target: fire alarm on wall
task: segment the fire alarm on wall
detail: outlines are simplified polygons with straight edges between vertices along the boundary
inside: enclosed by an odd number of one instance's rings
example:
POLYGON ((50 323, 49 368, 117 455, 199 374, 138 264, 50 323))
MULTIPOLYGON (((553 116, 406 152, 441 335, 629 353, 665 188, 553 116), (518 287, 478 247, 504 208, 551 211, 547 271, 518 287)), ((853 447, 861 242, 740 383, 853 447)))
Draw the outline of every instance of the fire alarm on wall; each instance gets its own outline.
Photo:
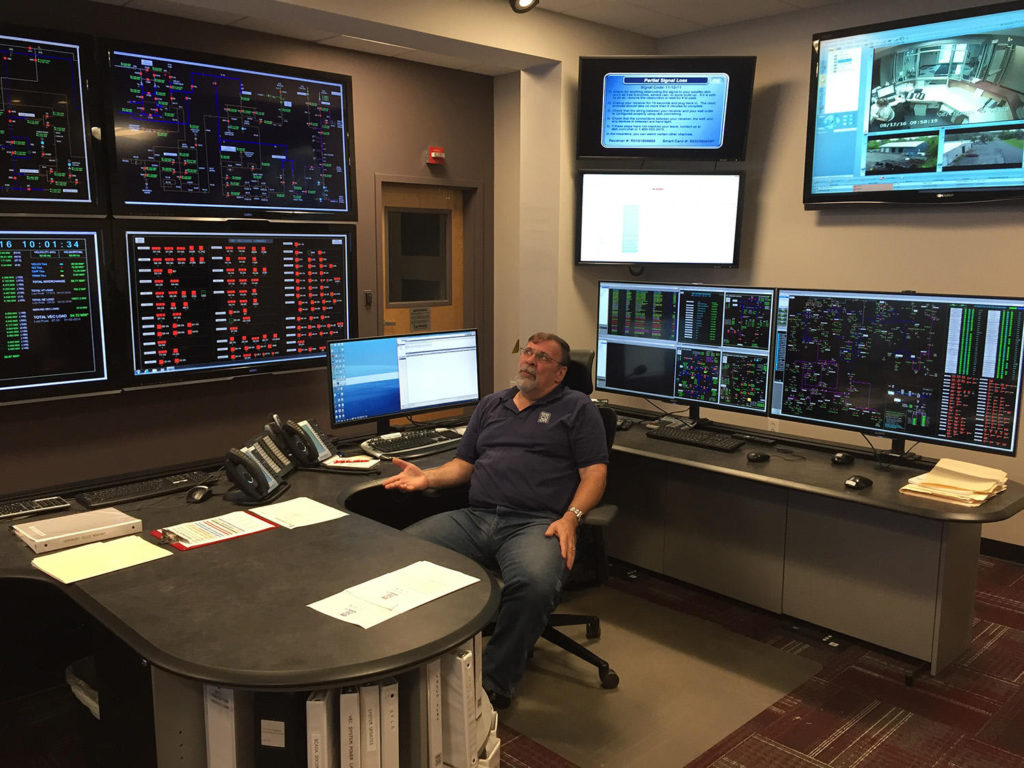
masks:
POLYGON ((433 146, 429 146, 426 155, 426 163, 429 165, 445 165, 445 153, 443 147, 433 146))

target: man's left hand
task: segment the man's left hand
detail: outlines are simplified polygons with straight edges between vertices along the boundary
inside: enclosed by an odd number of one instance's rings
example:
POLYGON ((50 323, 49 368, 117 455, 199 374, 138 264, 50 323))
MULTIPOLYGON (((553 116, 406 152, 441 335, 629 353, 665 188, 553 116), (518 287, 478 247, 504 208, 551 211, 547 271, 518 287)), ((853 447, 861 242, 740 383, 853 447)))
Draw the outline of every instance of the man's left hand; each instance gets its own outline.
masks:
POLYGON ((561 555, 566 562, 567 569, 571 570, 575 559, 576 535, 576 530, 578 523, 576 516, 568 511, 564 516, 551 523, 545 532, 545 537, 557 536, 560 544, 561 555))

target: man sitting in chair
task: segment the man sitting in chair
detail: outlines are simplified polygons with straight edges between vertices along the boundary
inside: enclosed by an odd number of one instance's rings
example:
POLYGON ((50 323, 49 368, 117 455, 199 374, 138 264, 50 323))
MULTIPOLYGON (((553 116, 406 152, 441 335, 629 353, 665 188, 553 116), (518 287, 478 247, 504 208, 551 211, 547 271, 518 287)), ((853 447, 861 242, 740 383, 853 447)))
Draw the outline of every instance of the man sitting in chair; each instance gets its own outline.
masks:
POLYGON ((511 388, 488 395, 477 405, 453 459, 436 468, 424 470, 398 458, 392 459, 402 472, 384 481, 384 488, 412 491, 455 486, 469 481, 469 507, 440 513, 410 526, 407 531, 456 551, 500 572, 504 585, 496 626, 483 655, 483 685, 495 708, 507 707, 524 671, 530 651, 544 629, 574 562, 577 527, 586 513, 599 503, 605 489, 608 455, 605 430, 597 408, 586 395, 562 386, 571 352, 566 341, 551 333, 534 333, 521 351, 518 372, 511 388))

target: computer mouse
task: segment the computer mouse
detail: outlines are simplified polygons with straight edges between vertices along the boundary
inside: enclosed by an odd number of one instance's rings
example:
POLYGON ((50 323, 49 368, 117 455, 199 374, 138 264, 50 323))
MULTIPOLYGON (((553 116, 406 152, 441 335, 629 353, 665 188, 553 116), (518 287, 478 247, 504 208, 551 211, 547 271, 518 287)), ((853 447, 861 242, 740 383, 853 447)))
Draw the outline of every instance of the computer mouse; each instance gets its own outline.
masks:
POLYGON ((850 464, 854 461, 854 457, 852 454, 843 452, 837 452, 832 457, 830 462, 834 465, 845 465, 850 464))
POLYGON ((748 462, 764 462, 770 460, 770 455, 766 453, 753 451, 747 453, 746 457, 748 462))
POLYGON ((212 494, 212 490, 209 486, 203 485, 197 485, 187 491, 186 496, 186 501, 189 503, 197 503, 202 502, 209 498, 212 494))
POLYGON ((845 483, 846 487, 859 490, 870 487, 873 483, 871 479, 867 477, 859 475, 853 475, 846 480, 845 483))

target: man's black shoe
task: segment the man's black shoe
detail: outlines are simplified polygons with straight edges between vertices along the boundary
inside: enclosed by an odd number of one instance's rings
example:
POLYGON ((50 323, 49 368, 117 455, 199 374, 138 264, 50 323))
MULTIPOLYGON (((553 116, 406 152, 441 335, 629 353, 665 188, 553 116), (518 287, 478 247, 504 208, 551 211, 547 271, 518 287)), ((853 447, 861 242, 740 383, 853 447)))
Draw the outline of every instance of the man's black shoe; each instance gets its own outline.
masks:
POLYGON ((507 695, 484 689, 494 710, 503 710, 508 708, 511 703, 511 698, 507 695))

